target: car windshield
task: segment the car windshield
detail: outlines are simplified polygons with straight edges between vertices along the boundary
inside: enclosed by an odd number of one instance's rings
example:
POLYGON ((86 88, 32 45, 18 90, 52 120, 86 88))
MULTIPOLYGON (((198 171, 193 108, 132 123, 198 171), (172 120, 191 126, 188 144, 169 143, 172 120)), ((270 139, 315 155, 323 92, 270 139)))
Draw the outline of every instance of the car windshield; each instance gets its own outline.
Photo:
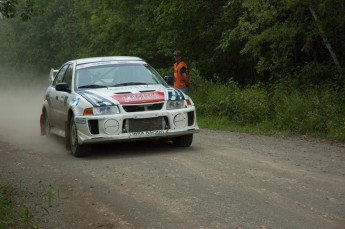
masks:
POLYGON ((136 85, 166 84, 165 82, 155 69, 149 65, 145 64, 113 64, 101 65, 93 64, 95 65, 82 66, 78 66, 76 72, 76 88, 91 88, 114 87, 136 85))

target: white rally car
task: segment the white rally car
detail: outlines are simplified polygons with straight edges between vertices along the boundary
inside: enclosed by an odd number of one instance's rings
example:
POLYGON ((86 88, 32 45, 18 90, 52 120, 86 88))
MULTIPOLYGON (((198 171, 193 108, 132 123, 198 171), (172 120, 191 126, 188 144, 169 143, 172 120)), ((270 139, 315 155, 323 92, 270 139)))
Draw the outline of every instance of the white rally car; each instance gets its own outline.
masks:
POLYGON ((172 141, 175 146, 188 147, 192 144, 193 134, 198 132, 199 128, 196 121, 196 114, 194 104, 190 97, 179 90, 168 85, 154 69, 142 59, 137 57, 115 56, 113 57, 103 57, 79 59, 66 62, 58 71, 52 69, 50 75, 52 82, 47 89, 40 119, 41 135, 49 135, 54 134, 65 138, 66 146, 74 156, 79 157, 85 155, 85 148, 90 144, 123 141, 129 141, 139 139, 156 139, 165 138, 172 141))

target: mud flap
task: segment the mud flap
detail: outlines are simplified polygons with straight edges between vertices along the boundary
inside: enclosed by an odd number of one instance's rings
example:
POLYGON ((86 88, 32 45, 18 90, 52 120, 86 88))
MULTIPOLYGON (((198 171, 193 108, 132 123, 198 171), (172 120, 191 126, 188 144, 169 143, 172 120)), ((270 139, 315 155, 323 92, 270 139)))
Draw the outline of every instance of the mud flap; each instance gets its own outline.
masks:
POLYGON ((46 135, 45 126, 45 119, 43 114, 41 114, 40 119, 40 128, 41 136, 42 136, 46 135))
POLYGON ((67 150, 71 150, 70 134, 70 130, 69 123, 67 120, 65 123, 65 147, 67 150))

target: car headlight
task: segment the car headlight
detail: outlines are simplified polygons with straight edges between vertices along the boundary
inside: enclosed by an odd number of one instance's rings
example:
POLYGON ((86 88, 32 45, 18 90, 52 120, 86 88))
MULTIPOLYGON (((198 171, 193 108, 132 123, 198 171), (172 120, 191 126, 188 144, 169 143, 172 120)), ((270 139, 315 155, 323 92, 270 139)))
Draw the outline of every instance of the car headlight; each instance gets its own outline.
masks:
POLYGON ((95 107, 93 108, 94 112, 94 115, 111 115, 120 113, 119 110, 118 106, 102 106, 100 107, 95 107))
POLYGON ((185 104, 184 105, 184 100, 171 100, 173 101, 168 101, 167 104, 167 108, 168 110, 177 109, 183 108, 185 104))

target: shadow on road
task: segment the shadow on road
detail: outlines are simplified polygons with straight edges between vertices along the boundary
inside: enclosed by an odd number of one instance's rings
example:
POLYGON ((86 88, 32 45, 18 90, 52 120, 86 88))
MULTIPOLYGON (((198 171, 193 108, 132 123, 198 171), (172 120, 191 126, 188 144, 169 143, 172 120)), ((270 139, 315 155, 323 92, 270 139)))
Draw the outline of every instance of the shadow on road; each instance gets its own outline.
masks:
MULTIPOLYGON (((88 155, 82 158, 77 158, 83 160, 95 160, 107 158, 110 159, 130 158, 135 157, 142 157, 156 155, 168 155, 182 153, 191 153, 197 151, 196 147, 190 146, 192 147, 175 147, 171 141, 163 140, 136 140, 138 141, 120 142, 116 143, 94 144, 88 145, 88 155)), ((54 137, 50 142, 60 145, 64 148, 64 138, 54 137)), ((68 152, 69 156, 72 156, 69 151, 68 152)))
POLYGON ((167 141, 135 141, 131 142, 127 142, 106 144, 101 144, 91 145, 90 150, 90 155, 85 158, 86 159, 92 160, 105 157, 112 158, 120 158, 141 157, 155 155, 173 154, 182 153, 188 153, 194 151, 193 147, 180 148, 173 146, 171 142, 167 141))

